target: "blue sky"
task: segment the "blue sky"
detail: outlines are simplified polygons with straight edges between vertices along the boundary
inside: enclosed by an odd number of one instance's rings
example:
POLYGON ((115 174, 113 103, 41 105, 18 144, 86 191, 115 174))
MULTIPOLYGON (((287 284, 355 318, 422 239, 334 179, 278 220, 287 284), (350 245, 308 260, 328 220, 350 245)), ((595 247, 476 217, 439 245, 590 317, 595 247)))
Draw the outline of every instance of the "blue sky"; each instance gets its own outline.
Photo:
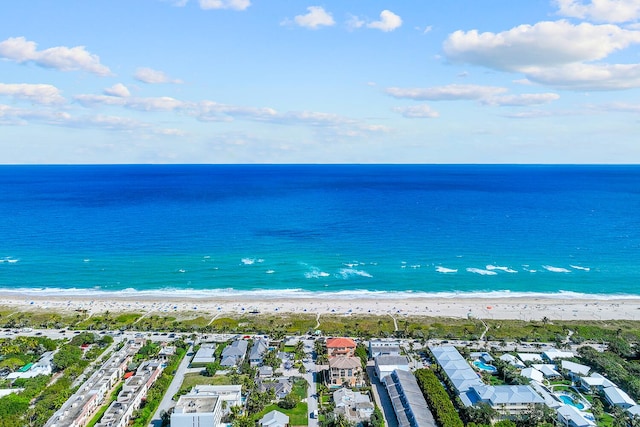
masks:
POLYGON ((25 0, 1 2, 0 12, 0 163, 571 163, 638 163, 640 159, 640 0, 514 0, 380 1, 329 0, 324 2, 280 0, 25 0))

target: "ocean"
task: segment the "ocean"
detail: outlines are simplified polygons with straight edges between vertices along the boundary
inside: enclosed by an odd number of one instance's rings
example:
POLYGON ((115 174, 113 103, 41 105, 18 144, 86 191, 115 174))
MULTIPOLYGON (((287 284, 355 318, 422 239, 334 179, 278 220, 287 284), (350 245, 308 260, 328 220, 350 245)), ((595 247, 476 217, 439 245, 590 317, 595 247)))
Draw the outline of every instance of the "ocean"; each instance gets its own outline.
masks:
POLYGON ((85 166, 0 166, 0 291, 62 295, 139 294, 213 297, 217 295, 252 294, 262 298, 292 296, 313 298, 328 293, 373 297, 427 295, 466 297, 536 295, 565 297, 573 295, 601 299, 640 295, 640 166, 400 165, 89 165, 85 166))

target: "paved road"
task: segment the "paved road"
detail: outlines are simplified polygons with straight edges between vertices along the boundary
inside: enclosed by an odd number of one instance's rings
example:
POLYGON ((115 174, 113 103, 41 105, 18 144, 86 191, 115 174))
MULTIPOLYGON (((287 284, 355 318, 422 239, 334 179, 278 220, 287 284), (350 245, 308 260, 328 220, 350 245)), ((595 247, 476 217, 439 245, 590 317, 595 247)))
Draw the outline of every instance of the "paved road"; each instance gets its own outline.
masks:
POLYGON ((303 363, 307 371, 304 375, 304 377, 309 384, 307 392, 308 418, 308 427, 318 427, 318 422, 317 418, 312 418, 311 414, 317 411, 318 407, 317 392, 315 378, 316 374, 315 363, 311 362, 303 363))
POLYGON ((389 427, 398 427, 398 423, 391 401, 384 385, 380 381, 376 375, 375 370, 373 365, 368 365, 367 368, 367 372, 372 386, 372 390, 376 403, 382 410, 385 421, 385 425, 389 427))
POLYGON ((181 362, 170 385, 150 423, 149 427, 159 427, 161 423, 160 415, 162 411, 169 411, 176 403, 171 399, 179 390, 183 382, 185 374, 193 355, 193 346, 190 346, 185 356, 181 362))

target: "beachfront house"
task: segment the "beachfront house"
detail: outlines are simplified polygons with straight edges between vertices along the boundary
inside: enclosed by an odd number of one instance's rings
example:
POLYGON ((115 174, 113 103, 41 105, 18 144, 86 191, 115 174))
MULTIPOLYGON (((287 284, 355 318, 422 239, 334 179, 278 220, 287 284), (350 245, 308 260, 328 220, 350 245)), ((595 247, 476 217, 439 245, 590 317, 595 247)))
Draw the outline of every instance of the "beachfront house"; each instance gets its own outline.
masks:
POLYGON ((352 339, 348 338, 344 338, 330 338, 326 340, 326 345, 327 351, 329 358, 342 356, 347 357, 352 357, 355 355, 356 343, 352 339))
POLYGON ((369 356, 372 360, 381 355, 400 356, 400 341, 396 340, 386 339, 371 339, 369 342, 369 356))
POLYGON ((246 355, 248 345, 246 340, 236 340, 226 347, 224 349, 221 354, 221 360, 220 365, 224 367, 230 367, 239 366, 243 361, 246 355))
POLYGON ((329 359, 329 387, 336 388, 344 386, 351 387, 359 386, 363 384, 363 374, 361 361, 358 357, 344 356, 337 356, 329 359))
POLYGON ((276 399, 282 399, 291 393, 293 388, 293 384, 290 378, 280 378, 276 381, 264 381, 258 378, 257 384, 259 392, 263 393, 269 390, 269 389, 273 389, 275 393, 276 399))
POLYGON ((533 364, 530 366, 540 371, 546 379, 559 379, 563 376, 556 370, 556 366, 552 364, 533 364))

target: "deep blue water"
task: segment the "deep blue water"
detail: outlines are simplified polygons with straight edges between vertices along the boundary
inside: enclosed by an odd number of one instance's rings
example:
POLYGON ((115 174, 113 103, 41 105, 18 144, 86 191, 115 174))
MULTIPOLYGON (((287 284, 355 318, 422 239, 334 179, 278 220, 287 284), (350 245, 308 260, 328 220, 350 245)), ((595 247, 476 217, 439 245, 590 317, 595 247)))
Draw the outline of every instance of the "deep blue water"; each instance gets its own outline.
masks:
POLYGON ((347 291, 472 292, 573 292, 591 294, 640 294, 640 166, 312 165, 121 165, 117 166, 0 166, 0 289, 36 288, 114 291, 128 289, 143 291, 175 290, 207 293, 256 290, 347 291))

